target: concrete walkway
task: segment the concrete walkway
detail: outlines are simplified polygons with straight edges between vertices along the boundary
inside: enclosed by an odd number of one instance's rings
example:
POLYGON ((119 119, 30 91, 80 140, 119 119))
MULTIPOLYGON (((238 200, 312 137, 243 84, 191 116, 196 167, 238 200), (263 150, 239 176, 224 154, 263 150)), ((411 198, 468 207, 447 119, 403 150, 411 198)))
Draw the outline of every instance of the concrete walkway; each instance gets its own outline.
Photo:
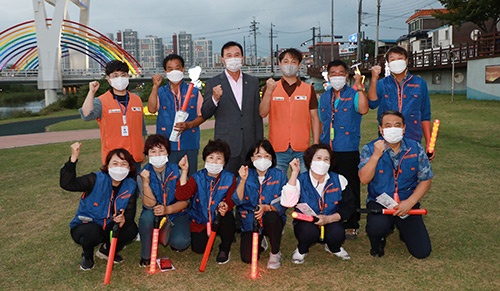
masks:
MULTIPOLYGON (((7 136, 0 137, 0 149, 21 147, 64 142, 76 141, 100 138, 99 129, 91 129, 87 130, 62 131, 56 132, 48 132, 32 134, 27 134, 7 136)), ((214 120, 212 119, 204 122, 200 127, 202 129, 209 129, 214 127, 214 120)), ((151 125, 147 127, 148 135, 156 133, 156 125, 151 125)))

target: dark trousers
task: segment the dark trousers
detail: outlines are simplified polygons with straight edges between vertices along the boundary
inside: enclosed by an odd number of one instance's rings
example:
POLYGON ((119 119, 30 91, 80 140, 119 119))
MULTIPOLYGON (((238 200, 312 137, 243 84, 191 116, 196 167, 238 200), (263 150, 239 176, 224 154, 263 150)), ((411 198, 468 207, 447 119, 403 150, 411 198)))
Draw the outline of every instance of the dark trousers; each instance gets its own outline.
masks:
MULTIPOLYGON (((95 223, 84 223, 86 224, 81 224, 74 227, 70 230, 72 238, 76 243, 81 245, 83 250, 83 255, 87 258, 91 258, 95 247, 102 243, 106 243, 106 248, 110 249, 110 232, 114 224, 114 223, 109 224, 104 231, 101 226, 95 223)), ((135 238, 138 232, 138 228, 134 221, 131 223, 125 223, 119 232, 116 250, 116 254, 125 247, 124 246, 132 242, 135 238)))
MULTIPOLYGON (((354 151, 352 152, 334 152, 336 161, 334 172, 343 175, 347 179, 352 191, 354 197, 354 201, 356 208, 360 208, 360 180, 358 174, 358 166, 360 162, 360 156, 359 151, 354 151)), ((344 224, 345 228, 351 228, 358 229, 359 227, 360 214, 356 211, 344 224)))
MULTIPOLYGON (((224 215, 226 216, 221 216, 219 227, 217 231, 217 235, 221 237, 221 242, 219 246, 219 250, 225 251, 227 254, 230 250, 233 241, 235 230, 235 224, 233 212, 229 211, 224 215)), ((203 254, 205 250, 208 240, 208 236, 206 230, 199 232, 191 232, 191 247, 192 251, 199 254, 203 254)))
MULTIPOLYGON (((366 231, 370 240, 372 250, 373 249, 378 250, 383 239, 385 239, 390 233, 394 226, 399 230, 400 236, 406 245, 408 250, 412 256, 421 259, 428 257, 431 252, 431 244, 429 236, 421 215, 411 215, 404 219, 390 215, 374 214, 367 214, 367 220, 366 231)), ((383 207, 376 202, 370 201, 367 205, 367 209, 382 209, 383 207)), ((419 203, 417 203, 414 208, 419 208, 419 203)))
MULTIPOLYGON (((267 212, 263 217, 262 222, 263 224, 262 233, 259 237, 259 259, 261 251, 264 251, 260 247, 263 236, 268 236, 272 254, 277 254, 280 250, 281 241, 284 224, 282 219, 277 212, 267 212)), ((252 241, 252 237, 253 233, 252 230, 247 232, 242 232, 240 242, 240 252, 241 260, 246 263, 251 263, 252 241)))
MULTIPOLYGON (((301 254, 305 254, 309 252, 309 248, 315 243, 320 242, 320 227, 311 222, 304 221, 300 220, 293 220, 295 238, 298 240, 298 249, 301 254)), ((327 244, 329 249, 333 252, 337 252, 340 251, 340 248, 345 240, 345 228, 341 222, 335 222, 325 225, 324 226, 324 240, 323 242, 327 244)))

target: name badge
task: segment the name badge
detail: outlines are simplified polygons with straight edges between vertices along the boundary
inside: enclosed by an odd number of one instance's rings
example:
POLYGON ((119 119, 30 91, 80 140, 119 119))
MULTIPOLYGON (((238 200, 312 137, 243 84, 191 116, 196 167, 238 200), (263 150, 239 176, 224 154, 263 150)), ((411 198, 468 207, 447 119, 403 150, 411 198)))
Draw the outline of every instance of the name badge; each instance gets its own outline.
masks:
POLYGON ((300 101, 306 101, 307 100, 307 96, 295 96, 295 100, 300 101))
POLYGON ((119 109, 110 109, 109 108, 108 113, 121 113, 121 110, 119 109))
POLYGON ((132 107, 132 111, 142 111, 140 107, 132 107))
POLYGON ((273 99, 271 100, 276 101, 284 101, 284 97, 273 97, 273 99))
POLYGON ((128 126, 124 125, 125 126, 121 126, 121 135, 125 137, 125 136, 129 136, 128 126))

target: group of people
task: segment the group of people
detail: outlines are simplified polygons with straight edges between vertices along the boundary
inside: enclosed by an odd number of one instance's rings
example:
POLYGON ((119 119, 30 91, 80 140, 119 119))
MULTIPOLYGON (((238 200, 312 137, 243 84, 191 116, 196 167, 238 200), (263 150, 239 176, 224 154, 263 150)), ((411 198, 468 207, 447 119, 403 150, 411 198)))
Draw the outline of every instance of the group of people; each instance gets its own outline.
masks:
POLYGON ((345 240, 356 238, 359 230, 360 182, 368 185, 367 209, 381 209, 388 206, 377 203, 379 196, 385 194, 394 199, 395 215, 368 214, 366 231, 370 240, 372 256, 383 256, 386 238, 396 226, 410 253, 417 258, 426 258, 431 252, 430 239, 421 216, 407 215, 409 210, 420 207, 419 201, 429 189, 433 175, 427 153, 420 143, 423 135, 430 142, 430 101, 425 81, 407 71, 408 56, 406 50, 396 46, 385 55, 392 74, 378 81, 381 67, 373 66, 369 91, 366 95, 361 75, 354 74, 354 87, 347 85, 349 74, 348 66, 343 61, 335 60, 329 63, 327 69, 331 87, 318 98, 313 87, 296 77, 302 61, 302 52, 292 48, 283 51, 278 57, 282 78, 278 81, 267 79, 261 98, 258 79, 241 71, 244 56, 241 44, 230 41, 221 48, 221 57, 225 71, 206 82, 204 98, 196 88, 187 96, 188 84, 183 81, 184 59, 174 54, 166 56, 163 66, 168 83, 162 86, 163 76, 154 74, 152 91, 148 99, 148 109, 152 114, 158 112, 156 134, 146 137, 142 100, 128 90, 128 66, 120 61, 112 61, 106 65, 106 78, 112 88, 104 94, 94 99, 100 83, 92 82, 80 112, 83 120, 97 120, 101 133, 102 167, 100 171, 77 177, 76 166, 82 144, 78 142, 71 145, 71 156, 61 170, 60 185, 65 190, 83 192, 77 212, 70 225, 72 239, 82 247, 81 270, 91 270, 94 265, 94 249, 98 247, 96 257, 107 259, 110 246, 109 233, 115 225, 119 226, 118 242, 114 259, 116 264, 123 260, 119 252, 139 234, 142 247, 138 265, 146 267, 150 264, 153 230, 159 218, 166 218, 160 233, 160 243, 180 252, 190 247, 194 253, 203 253, 211 233, 215 231, 221 239, 216 257, 216 263, 225 264, 230 260, 231 246, 236 237, 236 232, 240 232, 240 257, 243 262, 251 263, 252 232, 259 231, 259 255, 270 246, 267 268, 276 269, 281 266, 281 243, 288 208, 315 218, 311 221, 293 219, 293 228, 298 245, 292 255, 292 263, 302 264, 312 244, 323 243, 326 251, 346 261, 351 257, 342 246, 345 240), (359 151, 361 118, 372 108, 378 107, 379 136, 359 151), (203 168, 198 171, 198 157, 200 146, 200 123, 215 116, 214 137, 202 150, 203 168), (185 101, 186 97, 190 97, 186 111, 188 115, 186 121, 175 123, 175 115, 185 101), (137 198, 143 203, 138 225, 135 221, 137 198), (169 137, 173 128, 181 133, 178 140, 170 142, 169 137), (264 139, 263 120, 269 118, 269 135, 264 139))

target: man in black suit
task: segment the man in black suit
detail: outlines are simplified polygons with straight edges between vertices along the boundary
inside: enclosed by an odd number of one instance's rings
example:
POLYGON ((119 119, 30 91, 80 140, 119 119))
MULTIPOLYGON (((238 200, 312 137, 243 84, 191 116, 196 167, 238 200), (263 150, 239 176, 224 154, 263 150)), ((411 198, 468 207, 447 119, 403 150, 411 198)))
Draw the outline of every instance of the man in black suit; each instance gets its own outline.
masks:
POLYGON ((241 72, 242 63, 244 58, 242 46, 236 42, 230 41, 223 45, 221 52, 221 59, 226 68, 224 72, 208 80, 206 84, 204 101, 201 109, 203 118, 206 120, 215 115, 215 120, 214 139, 218 138, 227 142, 230 146, 231 154, 225 168, 236 175, 240 166, 244 163, 246 155, 250 147, 263 137, 263 121, 259 114, 260 95, 259 94, 259 82, 257 78, 241 72))

